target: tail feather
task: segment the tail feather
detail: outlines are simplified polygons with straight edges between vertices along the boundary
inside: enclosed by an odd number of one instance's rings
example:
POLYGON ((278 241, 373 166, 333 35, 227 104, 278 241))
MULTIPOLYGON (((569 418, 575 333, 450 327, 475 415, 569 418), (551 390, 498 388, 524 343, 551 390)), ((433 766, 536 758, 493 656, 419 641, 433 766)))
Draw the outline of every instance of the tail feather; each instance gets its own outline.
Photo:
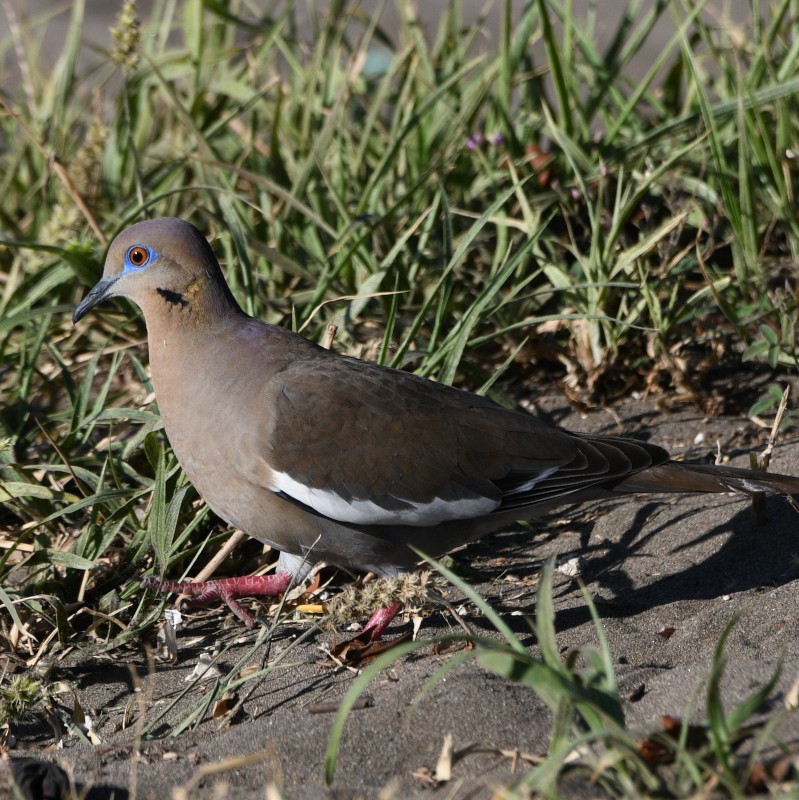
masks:
POLYGON ((633 474, 614 486, 614 492, 735 492, 750 494, 761 492, 777 494, 799 495, 799 477, 790 476, 730 467, 668 461, 633 474))

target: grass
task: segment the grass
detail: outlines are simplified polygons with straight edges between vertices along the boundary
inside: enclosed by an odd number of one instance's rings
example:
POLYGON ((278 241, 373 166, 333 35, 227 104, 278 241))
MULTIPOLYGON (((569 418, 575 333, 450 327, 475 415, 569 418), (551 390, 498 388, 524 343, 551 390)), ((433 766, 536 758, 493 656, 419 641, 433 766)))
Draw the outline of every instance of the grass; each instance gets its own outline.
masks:
MULTIPOLYGON (((265 4, 256 17, 249 4, 158 0, 146 22, 127 6, 116 24, 112 51, 79 60, 86 4, 72 3, 70 28, 51 71, 43 66, 40 19, 23 19, 5 2, 12 24, 0 40, 0 51, 20 65, 20 85, 0 98, 0 612, 3 646, 21 660, 52 658, 69 647, 121 648, 152 627, 161 612, 137 588, 145 573, 195 574, 229 533, 206 512, 167 446, 148 383, 144 322, 131 306, 108 308, 73 330, 69 311, 100 274, 106 243, 125 226, 148 215, 182 215, 202 227, 214 244, 234 293, 250 313, 320 340, 329 322, 339 325, 336 347, 512 401, 532 379, 560 380, 572 400, 609 402, 632 387, 678 394, 700 404, 719 404, 702 380, 709 366, 736 370, 743 357, 787 371, 794 368, 797 148, 799 72, 796 10, 790 0, 753 4, 745 23, 733 25, 700 0, 632 4, 603 50, 597 45, 597 14, 555 0, 503 5, 496 49, 481 52, 481 26, 464 26, 458 3, 448 5, 434 31, 424 30, 411 4, 397 3, 398 31, 390 38, 377 19, 338 1, 326 13, 293 2, 265 4), (665 15, 676 31, 638 81, 626 71, 665 15), (311 30, 298 35, 296 20, 308 15, 311 30)), ((768 416, 781 392, 769 389, 751 411, 768 416)), ((255 550, 227 562, 233 572, 254 568, 255 550)), ((573 746, 557 737, 553 754, 573 746)))

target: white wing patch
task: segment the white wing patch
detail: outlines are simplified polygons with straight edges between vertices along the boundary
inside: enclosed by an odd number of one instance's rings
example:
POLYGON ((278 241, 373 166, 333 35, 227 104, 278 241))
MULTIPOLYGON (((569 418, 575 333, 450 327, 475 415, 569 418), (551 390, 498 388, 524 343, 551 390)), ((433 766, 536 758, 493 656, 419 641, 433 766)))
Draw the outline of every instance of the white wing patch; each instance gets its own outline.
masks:
POLYGON ((504 493, 508 496, 519 494, 532 490, 537 484, 558 471, 559 467, 553 467, 543 471, 516 487, 504 493))
POLYGON ((387 509, 368 499, 357 499, 347 500, 331 491, 305 486, 284 473, 273 471, 271 477, 271 490, 277 492, 283 492, 299 502, 312 508, 318 513, 341 522, 368 525, 386 525, 397 524, 413 526, 429 526, 452 520, 474 518, 489 514, 499 506, 499 502, 486 497, 466 498, 455 500, 434 499, 427 504, 403 500, 409 507, 398 509, 387 509))

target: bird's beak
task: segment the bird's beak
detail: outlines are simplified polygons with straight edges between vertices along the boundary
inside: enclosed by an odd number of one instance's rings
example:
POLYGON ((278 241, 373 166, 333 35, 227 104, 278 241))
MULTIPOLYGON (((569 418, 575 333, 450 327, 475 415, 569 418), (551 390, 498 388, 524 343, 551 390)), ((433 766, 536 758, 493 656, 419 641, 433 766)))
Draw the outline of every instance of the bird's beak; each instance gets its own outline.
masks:
POLYGON ((75 324, 87 314, 92 309, 98 304, 112 296, 111 289, 120 276, 121 274, 104 277, 96 284, 74 310, 72 317, 73 324, 75 324))

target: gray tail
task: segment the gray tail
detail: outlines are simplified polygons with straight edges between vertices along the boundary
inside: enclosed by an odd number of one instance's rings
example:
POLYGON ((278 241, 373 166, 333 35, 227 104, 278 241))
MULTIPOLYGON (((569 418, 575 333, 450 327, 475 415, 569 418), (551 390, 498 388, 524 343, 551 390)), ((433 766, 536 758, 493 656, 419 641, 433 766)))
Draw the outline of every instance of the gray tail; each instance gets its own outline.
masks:
POLYGON ((776 494, 799 495, 799 478, 790 476, 730 467, 668 461, 661 464, 652 466, 634 474, 614 486, 614 491, 623 492, 734 492, 750 494, 761 492, 776 494))

